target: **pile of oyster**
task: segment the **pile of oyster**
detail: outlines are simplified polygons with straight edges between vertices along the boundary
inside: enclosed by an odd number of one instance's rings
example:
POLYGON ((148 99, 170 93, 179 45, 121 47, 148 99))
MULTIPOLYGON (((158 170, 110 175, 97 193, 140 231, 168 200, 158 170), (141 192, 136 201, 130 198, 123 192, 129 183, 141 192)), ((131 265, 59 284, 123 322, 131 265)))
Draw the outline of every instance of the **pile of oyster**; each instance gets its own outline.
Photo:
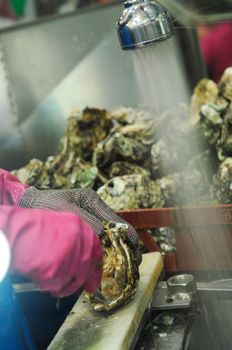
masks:
POLYGON ((207 140, 208 146, 214 157, 215 170, 213 176, 212 196, 217 203, 229 204, 232 203, 232 67, 228 67, 224 72, 218 85, 217 85, 211 81, 204 81, 200 82, 195 90, 196 99, 199 102, 199 95, 207 96, 208 103, 203 104, 199 103, 199 107, 198 106, 201 129, 204 138, 207 140))
POLYGON ((76 112, 69 118, 66 132, 60 143, 58 154, 51 156, 44 161, 33 159, 24 167, 12 172, 23 182, 41 189, 51 189, 90 188, 95 189, 102 199, 114 210, 118 210, 138 208, 152 208, 176 205, 180 197, 188 202, 195 201, 195 185, 201 197, 202 193, 202 174, 189 166, 189 159, 194 158, 194 152, 188 142, 191 133, 189 127, 185 127, 182 119, 187 119, 188 113, 185 109, 178 114, 174 111, 163 112, 159 114, 149 111, 130 108, 119 108, 110 112, 86 107, 82 112, 76 112))
POLYGON ((13 172, 21 181, 41 189, 51 189, 90 188, 96 190, 100 197, 114 210, 165 207, 192 204, 231 203, 232 197, 232 68, 228 68, 224 73, 218 85, 209 79, 201 80, 194 90, 190 108, 183 106, 159 110, 154 110, 146 108, 133 108, 121 107, 111 111, 102 110, 94 108, 86 108, 82 111, 75 111, 68 120, 66 132, 60 143, 57 154, 49 157, 44 161, 33 159, 24 167, 13 172))
POLYGON ((103 225, 104 233, 101 238, 101 242, 104 253, 102 278, 100 288, 94 295, 86 294, 94 309, 98 311, 108 311, 128 302, 134 295, 136 291, 139 279, 139 271, 138 264, 130 248, 127 243, 126 234, 129 225, 122 223, 115 224, 111 222, 105 222, 103 225))

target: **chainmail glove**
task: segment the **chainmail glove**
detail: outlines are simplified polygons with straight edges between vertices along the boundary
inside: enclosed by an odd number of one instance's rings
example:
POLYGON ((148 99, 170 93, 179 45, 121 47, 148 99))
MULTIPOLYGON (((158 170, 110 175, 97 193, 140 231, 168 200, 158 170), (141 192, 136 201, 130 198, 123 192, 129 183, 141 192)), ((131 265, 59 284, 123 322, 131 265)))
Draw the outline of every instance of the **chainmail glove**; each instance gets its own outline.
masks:
POLYGON ((141 260, 141 254, 138 245, 138 235, 135 229, 116 214, 105 204, 94 190, 88 189, 60 190, 39 190, 34 187, 28 187, 24 192, 19 202, 20 207, 35 208, 44 208, 57 211, 70 212, 74 213, 81 217, 100 237, 103 232, 102 223, 104 221, 110 221, 116 223, 125 223, 129 226, 127 236, 129 245, 130 245, 134 253, 136 259, 140 264, 141 260))

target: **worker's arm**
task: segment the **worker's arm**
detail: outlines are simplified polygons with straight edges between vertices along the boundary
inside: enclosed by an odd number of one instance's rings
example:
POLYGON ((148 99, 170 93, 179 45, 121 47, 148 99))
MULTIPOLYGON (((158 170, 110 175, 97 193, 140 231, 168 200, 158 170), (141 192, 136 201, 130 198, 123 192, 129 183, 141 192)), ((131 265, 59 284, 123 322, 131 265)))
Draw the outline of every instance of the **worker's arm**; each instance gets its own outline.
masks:
MULTIPOLYGON (((56 211, 72 212, 85 221, 94 231, 98 235, 102 235, 102 221, 122 222, 126 222, 113 212, 101 199, 96 192, 90 189, 55 190, 39 190, 34 187, 20 183, 16 177, 4 170, 0 168, 0 188, 3 188, 2 193, 3 203, 29 208, 44 208, 56 211)), ((127 238, 130 245, 139 264, 141 261, 141 253, 138 244, 138 235, 135 229, 127 222, 128 227, 127 238)))
POLYGON ((11 205, 18 205, 18 203, 24 192, 29 186, 20 182, 16 177, 9 172, 5 170, 0 168, 0 204, 11 205))
POLYGON ((2 205, 0 208, 0 230, 4 233, 8 240, 11 250, 11 258, 10 271, 18 273, 27 277, 36 282, 38 286, 42 289, 50 291, 57 296, 64 296, 72 294, 81 287, 90 292, 94 292, 100 283, 101 275, 101 270, 99 266, 102 259, 102 251, 98 237, 88 225, 76 215, 69 213, 47 211, 42 209, 29 209, 12 206, 2 205))
POLYGON ((17 205, 19 201, 28 186, 22 183, 14 176, 4 169, 0 169, 0 228, 7 238, 11 249, 11 261, 10 270, 28 277, 35 281, 41 289, 49 290, 56 295, 63 296, 68 295, 74 292, 79 288, 83 286, 85 290, 92 292, 100 285, 101 271, 99 267, 102 257, 102 251, 99 239, 91 227, 79 216, 71 213, 49 211, 44 209, 32 209, 22 208, 17 205))

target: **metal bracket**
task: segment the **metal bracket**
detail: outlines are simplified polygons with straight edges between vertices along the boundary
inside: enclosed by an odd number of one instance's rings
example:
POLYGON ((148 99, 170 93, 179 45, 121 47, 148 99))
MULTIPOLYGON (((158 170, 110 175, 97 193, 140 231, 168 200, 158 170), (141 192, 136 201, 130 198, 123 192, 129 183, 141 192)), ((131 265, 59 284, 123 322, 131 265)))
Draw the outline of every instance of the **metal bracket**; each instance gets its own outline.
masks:
POLYGON ((200 299, 205 298, 232 298, 232 279, 225 280, 221 280, 209 282, 196 282, 193 275, 189 274, 183 274, 181 275, 177 275, 170 278, 166 281, 159 282, 154 292, 153 298, 150 306, 152 310, 163 310, 174 309, 187 308, 191 307, 193 303, 200 299))
POLYGON ((195 280, 193 276, 188 274, 181 275, 177 275, 170 278, 166 281, 159 282, 154 292, 153 298, 150 306, 151 310, 164 310, 172 309, 189 308, 195 299, 196 289, 196 284, 195 280))

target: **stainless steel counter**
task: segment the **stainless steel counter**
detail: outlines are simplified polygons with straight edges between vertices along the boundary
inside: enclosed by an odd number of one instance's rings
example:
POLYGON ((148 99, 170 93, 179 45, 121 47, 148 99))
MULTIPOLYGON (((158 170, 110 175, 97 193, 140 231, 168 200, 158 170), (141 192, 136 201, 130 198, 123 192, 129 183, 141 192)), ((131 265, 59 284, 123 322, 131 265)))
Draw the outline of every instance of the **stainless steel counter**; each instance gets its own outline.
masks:
MULTIPOLYGON (((110 108, 120 105, 136 106, 140 103, 135 85, 135 76, 132 60, 133 52, 125 52, 120 49, 115 27, 116 22, 122 9, 121 4, 113 4, 71 14, 24 25, 0 32, 0 39, 5 63, 0 59, 0 73, 3 66, 7 69, 9 83, 5 90, 2 77, 0 84, 5 92, 0 95, 0 114, 6 130, 0 129, 0 166, 11 169, 22 165, 32 157, 44 158, 55 152, 58 142, 64 131, 65 122, 72 109, 77 107, 81 109, 87 106, 110 108)), ((183 71, 183 84, 186 84, 186 96, 190 96, 190 92, 195 83, 204 75, 204 71, 198 50, 198 45, 194 30, 177 30, 175 47, 180 60, 183 71), (188 50, 185 49, 188 42, 188 50)))

